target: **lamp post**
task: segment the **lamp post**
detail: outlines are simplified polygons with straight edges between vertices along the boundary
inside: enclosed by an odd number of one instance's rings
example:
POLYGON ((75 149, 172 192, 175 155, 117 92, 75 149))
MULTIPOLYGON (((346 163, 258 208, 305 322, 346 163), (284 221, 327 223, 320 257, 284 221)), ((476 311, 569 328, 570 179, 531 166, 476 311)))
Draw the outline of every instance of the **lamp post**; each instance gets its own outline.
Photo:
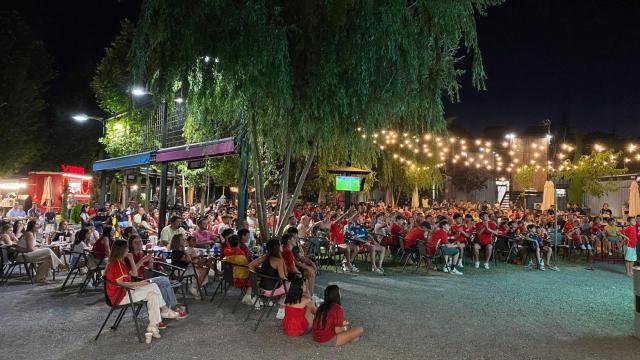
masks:
MULTIPOLYGON (((79 123, 83 123, 92 120, 99 121, 102 125, 102 132, 101 134, 103 138, 106 133, 106 123, 108 119, 102 117, 94 116, 90 116, 83 113, 72 115, 72 119, 79 123)), ((103 174, 101 174, 100 179, 100 199, 99 204, 104 205, 105 204, 106 190, 106 176, 103 174)), ((106 149, 103 145, 100 154, 99 159, 106 159, 106 149)))

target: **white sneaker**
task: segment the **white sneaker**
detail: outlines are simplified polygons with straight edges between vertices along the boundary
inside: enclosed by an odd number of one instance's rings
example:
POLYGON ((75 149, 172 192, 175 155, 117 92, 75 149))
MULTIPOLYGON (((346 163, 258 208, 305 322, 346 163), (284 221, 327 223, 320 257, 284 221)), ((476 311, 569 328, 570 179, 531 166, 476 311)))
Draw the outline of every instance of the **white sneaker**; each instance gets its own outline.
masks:
POLYGON ((481 262, 478 261, 474 262, 474 267, 477 269, 479 269, 480 265, 480 263, 481 262))
POLYGON ((446 266, 444 266, 442 271, 445 273, 449 273, 449 268, 446 266))
POLYGON ((162 337, 161 336, 159 330, 156 326, 148 326, 147 330, 146 331, 147 333, 151 333, 153 337, 154 338, 158 339, 162 337))
POLYGON ((450 272, 450 274, 457 275, 463 275, 463 273, 459 271, 455 268, 453 268, 450 272))
POLYGON ((489 270, 490 268, 489 269, 489 264, 488 263, 484 263, 484 269, 489 270))
POLYGON ((164 319, 177 319, 181 316, 178 313, 170 309, 168 311, 161 313, 161 317, 164 319))
POLYGON ((346 264, 347 263, 343 263, 342 266, 342 268, 343 272, 347 273, 351 271, 350 270, 346 264))
POLYGON ((461 269, 464 268, 462 261, 459 261, 458 265, 456 266, 461 269))
POLYGON ((587 246, 587 250, 593 250, 593 248, 591 244, 588 244, 587 246))
POLYGON ((284 307, 280 307, 277 312, 276 317, 276 318, 280 320, 284 319, 285 315, 285 309, 284 307))
POLYGON ((583 244, 581 244, 580 247, 581 250, 586 250, 586 246, 583 244))
POLYGON ((243 297, 242 302, 243 304, 248 305, 253 305, 253 301, 251 296, 249 295, 251 294, 247 294, 243 297))
POLYGON ((359 269, 354 265, 352 265, 351 270, 353 272, 357 272, 355 273, 359 272, 359 269))

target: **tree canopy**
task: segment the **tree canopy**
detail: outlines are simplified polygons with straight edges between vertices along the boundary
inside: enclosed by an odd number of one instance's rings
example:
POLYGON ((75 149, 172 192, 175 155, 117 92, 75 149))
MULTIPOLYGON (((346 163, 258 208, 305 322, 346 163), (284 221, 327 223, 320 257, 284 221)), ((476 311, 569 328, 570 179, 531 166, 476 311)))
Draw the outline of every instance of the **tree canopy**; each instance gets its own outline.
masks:
MULTIPOLYGON (((304 163, 291 198, 296 199, 317 154, 321 163, 330 164, 345 160, 343 149, 350 145, 355 153, 376 153, 369 143, 354 135, 355 128, 397 128, 419 131, 445 131, 446 124, 443 117, 443 98, 458 100, 458 76, 464 72, 457 62, 465 52, 470 53, 473 84, 482 90, 485 78, 476 32, 475 16, 484 14, 487 7, 502 2, 498 0, 420 1, 405 2, 392 0, 375 2, 341 1, 251 1, 197 0, 186 2, 146 0, 143 7, 132 51, 137 79, 145 79, 156 97, 170 99, 179 91, 187 91, 190 114, 186 128, 212 136, 229 135, 221 133, 247 129, 252 144, 253 168, 257 197, 262 199, 264 179, 261 158, 266 154, 271 159, 283 159, 282 201, 287 190, 290 158, 304 157, 304 163)), ((281 209, 280 218, 285 218, 294 206, 290 203, 281 209)))
POLYGON ((621 158, 622 153, 616 153, 608 150, 600 152, 594 151, 588 155, 581 155, 576 162, 565 161, 559 168, 558 176, 572 183, 576 182, 582 185, 581 190, 588 193, 593 196, 599 198, 611 191, 617 189, 616 185, 610 182, 601 182, 602 177, 620 175, 625 173, 627 169, 618 167, 618 163, 621 158))

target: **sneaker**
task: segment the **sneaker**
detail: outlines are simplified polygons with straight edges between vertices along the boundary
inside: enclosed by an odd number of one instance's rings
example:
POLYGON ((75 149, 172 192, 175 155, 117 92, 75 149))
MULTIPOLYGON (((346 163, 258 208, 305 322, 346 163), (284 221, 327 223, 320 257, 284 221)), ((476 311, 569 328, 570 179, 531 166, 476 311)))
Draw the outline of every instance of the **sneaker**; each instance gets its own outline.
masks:
POLYGON ((556 266, 550 265, 546 266, 548 267, 548 269, 555 271, 559 271, 559 268, 556 266))
POLYGON ((178 320, 184 319, 188 317, 188 313, 184 311, 176 311, 176 312, 178 315, 179 316, 175 319, 178 320))
POLYGON ((285 315, 285 309, 284 307, 280 307, 277 312, 276 317, 279 321, 280 320, 284 319, 285 315))
POLYGON ((544 271, 546 270, 544 264, 540 264, 539 269, 540 271, 544 271))
POLYGON ((255 310, 260 310, 262 306, 262 300, 259 299, 255 304, 255 306, 254 304, 255 310))
POLYGON ((612 256, 613 255, 612 252, 609 251, 608 254, 608 256, 612 256))
POLYGON ((178 319, 180 318, 180 314, 177 312, 169 309, 165 312, 161 313, 161 317, 165 319, 178 319))
POLYGON ((158 339, 162 337, 161 336, 158 327, 154 326, 149 326, 145 332, 152 333, 153 338, 154 338, 158 339))
POLYGON ((478 261, 474 262, 474 267, 477 269, 479 269, 480 265, 480 263, 481 262, 478 261))
POLYGON ((385 272, 383 268, 382 267, 378 267, 378 270, 382 273, 384 273, 385 272))
POLYGON ((462 261, 460 261, 457 266, 457 268, 461 268, 460 269, 464 268, 462 261))
POLYGON ((249 295, 251 294, 247 294, 242 298, 241 302, 246 305, 253 305, 253 301, 251 296, 249 295))
POLYGON ((167 326, 164 322, 160 322, 158 325, 158 329, 161 330, 163 330, 167 328, 167 326))
POLYGON ((587 246, 587 250, 593 250, 593 248, 591 244, 588 244, 587 246))
POLYGON ((484 269, 488 270, 490 269, 489 264, 490 263, 484 263, 483 268, 484 266, 484 269))
POLYGON ((351 270, 353 272, 354 272, 358 273, 359 271, 359 269, 354 265, 352 265, 351 270))
POLYGON ((583 244, 581 244, 580 247, 581 250, 587 250, 586 246, 583 244))
POLYGON ((449 268, 446 266, 444 266, 442 271, 445 273, 449 273, 449 268))
POLYGON ((381 269, 377 268, 373 269, 372 268, 372 272, 374 272, 378 274, 382 274, 384 273, 381 269))
POLYGON ((450 274, 457 275, 463 275, 463 273, 459 271, 455 268, 453 268, 450 272, 450 274))

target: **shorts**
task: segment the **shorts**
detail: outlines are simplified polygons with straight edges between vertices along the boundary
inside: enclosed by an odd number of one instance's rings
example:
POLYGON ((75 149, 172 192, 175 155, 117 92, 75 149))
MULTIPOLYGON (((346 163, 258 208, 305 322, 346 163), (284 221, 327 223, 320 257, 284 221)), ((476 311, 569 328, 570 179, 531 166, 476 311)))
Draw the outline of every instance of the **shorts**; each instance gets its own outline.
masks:
POLYGON ((318 345, 330 347, 336 347, 337 345, 337 336, 334 336, 333 338, 325 342, 316 342, 318 345))
POLYGON ((617 237, 614 237, 608 236, 607 239, 609 242, 616 243, 621 239, 617 237))
POLYGON ((459 252, 459 250, 455 248, 452 248, 444 246, 440 246, 436 252, 436 257, 441 256, 454 256, 458 254, 459 252))
POLYGON ((624 246, 624 255, 625 261, 632 262, 638 261, 637 260, 637 255, 636 251, 638 251, 634 248, 624 246))

